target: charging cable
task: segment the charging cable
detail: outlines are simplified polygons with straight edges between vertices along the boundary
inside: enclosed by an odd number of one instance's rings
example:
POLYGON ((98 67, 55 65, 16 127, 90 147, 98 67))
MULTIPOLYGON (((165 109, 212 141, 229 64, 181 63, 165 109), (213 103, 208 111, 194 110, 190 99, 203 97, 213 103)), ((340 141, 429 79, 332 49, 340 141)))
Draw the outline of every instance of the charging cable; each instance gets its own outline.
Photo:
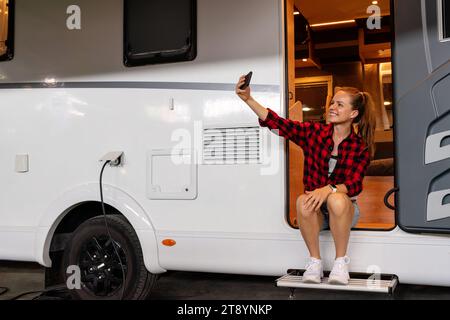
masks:
POLYGON ((56 286, 48 287, 47 289, 43 290, 24 292, 19 294, 9 299, 10 300, 18 300, 28 295, 34 294, 38 294, 39 292, 39 295, 37 295, 33 298, 30 300, 38 300, 43 294, 50 293, 56 293, 63 292, 67 290, 67 287, 64 285, 58 285, 56 286))
POLYGON ((107 165, 111 163, 119 163, 120 159, 116 159, 115 162, 111 160, 107 159, 109 160, 105 160, 105 162, 102 167, 100 174, 100 178, 99 182, 100 188, 100 197, 101 201, 102 211, 104 218, 105 225, 109 239, 113 245, 114 251, 119 261, 121 268, 123 280, 122 289, 120 300, 123 300, 124 296, 126 277, 124 267, 121 259, 116 247, 116 244, 114 240, 111 235, 110 230, 108 225, 106 212, 103 197, 103 188, 102 183, 103 173, 106 166, 107 165))
POLYGON ((5 287, 0 287, 0 296, 8 292, 9 290, 9 288, 5 287))

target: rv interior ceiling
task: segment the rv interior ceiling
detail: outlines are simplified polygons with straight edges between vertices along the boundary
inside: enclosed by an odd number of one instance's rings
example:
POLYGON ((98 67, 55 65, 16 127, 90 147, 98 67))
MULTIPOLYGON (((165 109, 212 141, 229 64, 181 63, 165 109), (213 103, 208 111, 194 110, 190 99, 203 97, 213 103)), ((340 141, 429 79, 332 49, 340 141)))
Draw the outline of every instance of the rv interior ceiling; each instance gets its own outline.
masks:
MULTIPOLYGON (((315 24, 319 24, 339 21, 343 21, 362 18, 366 18, 370 15, 366 12, 367 6, 361 5, 362 1, 360 0, 348 0, 344 1, 340 0, 295 0, 294 2, 297 9, 299 9, 307 19, 311 25, 315 24)), ((386 16, 390 14, 389 1, 378 1, 378 6, 380 7, 382 16, 386 16)), ((366 2, 370 4, 371 0, 366 2)))
POLYGON ((348 1, 328 0, 309 1, 301 0, 294 0, 295 7, 300 14, 296 15, 296 67, 320 67, 325 64, 360 61, 364 63, 374 63, 389 62, 391 57, 390 43, 391 39, 390 1, 379 1, 377 5, 380 9, 381 21, 381 29, 369 30, 366 26, 367 18, 373 14, 368 12, 368 5, 362 5, 361 1, 355 0, 348 1), (302 25, 303 16, 310 27, 310 39, 306 44, 300 41, 304 36, 304 29, 302 25), (324 11, 323 8, 330 8, 324 11))

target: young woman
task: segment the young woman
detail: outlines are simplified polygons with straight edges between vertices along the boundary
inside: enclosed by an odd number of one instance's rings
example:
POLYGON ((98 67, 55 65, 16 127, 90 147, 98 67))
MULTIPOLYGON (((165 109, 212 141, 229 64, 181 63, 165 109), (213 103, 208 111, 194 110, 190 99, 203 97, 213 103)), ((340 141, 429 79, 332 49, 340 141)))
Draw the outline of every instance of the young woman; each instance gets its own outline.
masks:
POLYGON ((323 276, 323 266, 320 254, 319 243, 319 234, 321 230, 330 228, 335 243, 336 255, 333 268, 329 277, 329 283, 338 284, 348 284, 349 278, 348 265, 350 261, 347 255, 347 250, 351 228, 355 226, 359 217, 359 209, 355 198, 362 190, 363 178, 373 153, 375 122, 372 99, 369 94, 350 87, 336 88, 334 97, 328 110, 327 117, 328 124, 324 124, 312 122, 300 122, 282 118, 272 110, 262 106, 252 98, 249 86, 244 90, 240 90, 245 78, 241 77, 236 87, 236 94, 258 115, 260 126, 272 129, 278 129, 275 133, 294 142, 303 149, 305 158, 304 167, 304 178, 305 194, 300 195, 297 201, 297 215, 301 233, 309 251, 310 255, 303 278, 304 282, 320 283, 323 276), (356 132, 353 124, 357 125, 356 132))

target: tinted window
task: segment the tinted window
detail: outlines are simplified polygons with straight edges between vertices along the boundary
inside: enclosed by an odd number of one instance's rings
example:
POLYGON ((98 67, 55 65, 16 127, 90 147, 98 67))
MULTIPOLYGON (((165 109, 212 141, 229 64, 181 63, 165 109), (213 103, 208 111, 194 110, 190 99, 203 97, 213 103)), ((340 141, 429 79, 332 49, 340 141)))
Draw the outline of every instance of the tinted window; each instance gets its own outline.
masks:
POLYGON ((14 5, 14 0, 0 0, 0 60, 8 60, 12 59, 13 55, 13 27, 14 5))
POLYGON ((124 0, 124 19, 124 62, 126 66, 136 66, 140 65, 161 63, 193 60, 196 55, 196 0, 124 0))
POLYGON ((450 0, 443 0, 443 37, 446 38, 450 38, 450 0))

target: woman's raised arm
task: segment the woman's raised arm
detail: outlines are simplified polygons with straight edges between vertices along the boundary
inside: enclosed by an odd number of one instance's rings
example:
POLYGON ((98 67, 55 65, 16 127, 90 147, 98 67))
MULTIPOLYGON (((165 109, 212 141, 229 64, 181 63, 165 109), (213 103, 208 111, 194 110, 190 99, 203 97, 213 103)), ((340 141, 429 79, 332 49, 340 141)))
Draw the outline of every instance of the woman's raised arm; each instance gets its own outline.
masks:
POLYGON ((236 94, 256 113, 259 118, 259 124, 263 127, 267 127, 275 131, 276 134, 292 141, 304 149, 307 144, 307 139, 314 124, 311 122, 302 122, 283 118, 276 114, 273 110, 264 107, 251 97, 250 92, 250 86, 243 90, 239 88, 244 82, 244 76, 242 76, 236 86, 236 94))
POLYGON ((236 86, 236 94, 253 110, 262 121, 266 120, 268 114, 268 110, 251 97, 250 90, 250 86, 243 90, 239 88, 244 84, 245 80, 245 76, 241 76, 236 86))

